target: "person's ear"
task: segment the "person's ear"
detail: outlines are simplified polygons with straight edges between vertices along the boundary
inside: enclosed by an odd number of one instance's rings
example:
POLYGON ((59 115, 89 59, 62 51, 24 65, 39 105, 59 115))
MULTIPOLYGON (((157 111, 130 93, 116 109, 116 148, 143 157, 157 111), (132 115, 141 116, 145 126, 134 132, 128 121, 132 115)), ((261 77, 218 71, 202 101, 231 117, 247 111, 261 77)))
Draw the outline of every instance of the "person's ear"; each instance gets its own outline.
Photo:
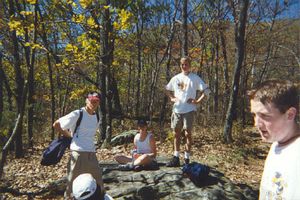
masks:
POLYGON ((296 116, 297 112, 296 108, 292 107, 290 107, 287 111, 287 119, 290 120, 294 120, 296 116))

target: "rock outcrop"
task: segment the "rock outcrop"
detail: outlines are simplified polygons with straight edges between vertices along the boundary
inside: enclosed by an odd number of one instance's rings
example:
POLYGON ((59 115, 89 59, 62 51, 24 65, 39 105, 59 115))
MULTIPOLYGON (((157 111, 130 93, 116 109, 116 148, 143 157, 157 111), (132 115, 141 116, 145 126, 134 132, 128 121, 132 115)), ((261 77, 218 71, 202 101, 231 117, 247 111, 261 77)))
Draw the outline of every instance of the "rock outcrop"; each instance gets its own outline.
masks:
POLYGON ((199 199, 210 200, 224 200, 229 199, 244 200, 242 199, 253 200, 258 199, 258 192, 246 185, 237 185, 233 183, 221 173, 213 169, 212 168, 209 176, 201 185, 197 186, 192 183, 189 178, 183 177, 181 170, 181 168, 169 168, 165 167, 164 160, 159 160, 160 166, 159 170, 152 170, 136 172, 132 171, 119 171, 116 163, 101 163, 103 170, 103 177, 106 190, 113 198, 120 200, 151 200, 162 199, 195 200, 199 199))

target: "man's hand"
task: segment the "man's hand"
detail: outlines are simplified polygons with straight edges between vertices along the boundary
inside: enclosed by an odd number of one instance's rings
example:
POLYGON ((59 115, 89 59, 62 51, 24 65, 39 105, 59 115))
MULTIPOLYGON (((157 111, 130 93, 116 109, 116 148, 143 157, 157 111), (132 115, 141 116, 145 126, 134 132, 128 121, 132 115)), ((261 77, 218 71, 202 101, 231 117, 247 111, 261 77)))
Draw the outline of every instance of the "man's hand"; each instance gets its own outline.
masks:
POLYGON ((172 100, 170 101, 176 103, 178 100, 178 98, 174 97, 169 98, 172 100))
POLYGON ((71 132, 67 130, 62 130, 64 131, 60 132, 61 135, 67 137, 72 137, 72 136, 71 132))
POLYGON ((198 103, 197 100, 190 98, 187 100, 187 103, 192 104, 197 104, 198 103))

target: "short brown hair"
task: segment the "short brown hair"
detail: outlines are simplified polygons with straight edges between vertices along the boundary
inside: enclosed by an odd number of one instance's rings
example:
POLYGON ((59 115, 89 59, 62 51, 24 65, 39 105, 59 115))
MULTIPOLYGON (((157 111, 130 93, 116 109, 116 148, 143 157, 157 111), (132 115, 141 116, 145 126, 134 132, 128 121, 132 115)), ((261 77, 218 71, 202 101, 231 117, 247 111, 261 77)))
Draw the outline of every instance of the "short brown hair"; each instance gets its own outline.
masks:
POLYGON ((189 64, 190 66, 191 62, 191 58, 187 56, 184 56, 180 59, 180 63, 182 60, 186 60, 189 64))
POLYGON ((285 113, 288 109, 292 107, 296 108, 298 114, 299 110, 299 95, 298 88, 294 84, 289 81, 281 80, 268 80, 259 85, 258 87, 248 92, 248 96, 249 95, 251 100, 255 100, 259 101, 265 105, 265 104, 272 103, 278 108, 281 113, 285 113))

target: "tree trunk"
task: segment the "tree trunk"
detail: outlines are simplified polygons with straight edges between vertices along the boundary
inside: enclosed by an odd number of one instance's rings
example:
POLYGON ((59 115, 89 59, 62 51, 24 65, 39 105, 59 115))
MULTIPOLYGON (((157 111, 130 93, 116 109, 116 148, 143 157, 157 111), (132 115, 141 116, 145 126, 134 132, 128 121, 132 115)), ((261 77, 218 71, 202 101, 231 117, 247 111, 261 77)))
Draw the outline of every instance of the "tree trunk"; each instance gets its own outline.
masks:
MULTIPOLYGON (((103 26, 104 28, 102 37, 102 52, 106 52, 104 56, 102 56, 102 60, 103 66, 102 65, 101 83, 102 85, 101 90, 102 90, 104 94, 104 98, 102 98, 101 105, 102 116, 101 131, 101 139, 105 138, 104 142, 101 146, 106 147, 110 143, 112 131, 112 98, 111 77, 111 69, 110 69, 113 58, 113 48, 114 50, 113 43, 111 34, 112 32, 112 27, 109 10, 105 8, 103 19, 103 26)), ((106 5, 110 5, 110 0, 106 0, 106 5)))
MULTIPOLYGON (((16 96, 17 108, 17 112, 20 113, 22 108, 23 102, 26 102, 22 98, 24 83, 24 78, 22 74, 20 57, 19 54, 19 47, 18 40, 16 35, 16 31, 11 31, 10 34, 11 40, 13 44, 13 55, 14 61, 13 59, 14 64, 16 87, 16 96)), ((15 154, 16 158, 21 158, 23 155, 23 151, 22 130, 22 125, 23 117, 22 115, 20 121, 21 119, 20 125, 16 131, 16 136, 15 140, 16 148, 15 154)), ((15 10, 14 3, 13 1, 9 1, 9 12, 10 16, 16 15, 15 14, 15 10)))
POLYGON ((218 113, 219 101, 218 103, 219 89, 219 36, 217 33, 215 36, 215 63, 214 70, 215 68, 214 83, 215 81, 214 88, 214 113, 218 113))
MULTIPOLYGON (((17 120, 16 121, 15 126, 12 133, 10 137, 4 146, 1 152, 0 169, 0 179, 1 179, 3 171, 3 170, 6 160, 8 150, 18 133, 18 130, 20 130, 20 126, 22 126, 22 119, 24 114, 25 100, 20 109, 20 111, 17 116, 17 120)), ((28 85, 26 81, 23 92, 21 95, 22 99, 26 99, 27 92, 28 90, 28 85)))
MULTIPOLYGON (((29 147, 33 147, 33 126, 34 106, 35 103, 34 98, 34 94, 35 96, 34 87, 34 75, 35 55, 35 49, 32 49, 31 56, 31 60, 30 57, 30 51, 29 47, 25 47, 26 62, 28 66, 28 102, 27 125, 28 141, 29 147)), ((34 34, 33 43, 36 43, 37 39, 37 19, 38 21, 37 12, 37 8, 38 4, 35 4, 34 27, 34 34)), ((26 32, 26 38, 27 42, 29 42, 27 29, 26 32)))
POLYGON ((236 105, 238 93, 240 76, 240 73, 242 66, 244 58, 244 54, 245 50, 244 46, 245 32, 247 20, 247 16, 249 0, 245 0, 240 2, 240 10, 238 22, 235 26, 235 34, 236 52, 235 57, 236 61, 235 65, 232 85, 232 89, 231 91, 229 104, 227 112, 226 117, 224 128, 223 138, 226 143, 231 143, 232 141, 232 131, 233 117, 236 110, 236 105))
POLYGON ((112 98, 112 102, 113 106, 112 111, 113 116, 119 118, 123 116, 123 113, 120 101, 120 97, 119 95, 117 82, 114 76, 112 76, 111 79, 111 88, 113 96, 112 98))
MULTIPOLYGON (((49 74, 48 76, 49 78, 50 87, 51 105, 51 139, 53 140, 55 137, 54 129, 52 125, 54 123, 55 119, 55 112, 56 108, 55 101, 55 93, 53 77, 53 69, 51 63, 50 53, 47 53, 47 62, 49 74)), ((56 61, 57 63, 59 58, 56 56, 54 54, 48 43, 47 38, 45 27, 44 23, 40 23, 42 24, 42 40, 46 49, 53 54, 56 61)), ((41 11, 39 8, 39 6, 37 6, 37 9, 42 22, 43 22, 43 19, 41 11)))
POLYGON ((138 63, 137 76, 136 86, 137 86, 136 96, 135 101, 136 99, 135 111, 135 115, 138 116, 139 116, 140 112, 140 96, 141 80, 142 62, 142 44, 141 44, 143 29, 143 14, 140 8, 138 8, 138 20, 136 26, 137 24, 137 50, 138 50, 137 54, 138 58, 137 56, 138 63), (139 20, 140 18, 141 20, 141 21, 139 20), (141 26, 140 24, 141 22, 141 26))
MULTIPOLYGON (((225 36, 223 30, 220 31, 220 36, 222 48, 222 53, 224 61, 223 75, 225 87, 224 96, 223 108, 223 112, 221 113, 225 113, 226 107, 228 106, 230 90, 229 89, 229 83, 228 66, 228 60, 227 56, 226 41, 225 36)), ((222 116, 226 116, 224 115, 222 114, 222 116)), ((223 117, 222 122, 224 119, 223 117)))
MULTIPOLYGON (((168 38, 167 48, 165 53, 167 62, 166 63, 166 72, 165 70, 166 76, 166 82, 169 82, 171 78, 170 73, 170 66, 172 55, 171 57, 172 47, 172 43, 174 38, 175 32, 175 23, 177 11, 177 9, 176 10, 175 8, 173 15, 171 24, 170 29, 170 34, 168 38)), ((167 95, 164 95, 163 102, 162 102, 160 115, 159 122, 160 129, 159 138, 160 142, 163 142, 164 126, 166 111, 166 110, 168 99, 167 95)), ((175 5, 176 9, 178 6, 178 0, 175 0, 175 5)))
POLYGON ((182 18, 183 22, 182 25, 182 33, 183 31, 182 40, 182 55, 184 56, 188 56, 188 28, 187 26, 188 12, 187 10, 188 0, 183 0, 182 14, 182 18))
POLYGON ((2 69, 2 54, 0 51, 0 124, 1 124, 3 112, 3 101, 4 101, 3 97, 4 85, 3 86, 4 78, 4 73, 2 69))

